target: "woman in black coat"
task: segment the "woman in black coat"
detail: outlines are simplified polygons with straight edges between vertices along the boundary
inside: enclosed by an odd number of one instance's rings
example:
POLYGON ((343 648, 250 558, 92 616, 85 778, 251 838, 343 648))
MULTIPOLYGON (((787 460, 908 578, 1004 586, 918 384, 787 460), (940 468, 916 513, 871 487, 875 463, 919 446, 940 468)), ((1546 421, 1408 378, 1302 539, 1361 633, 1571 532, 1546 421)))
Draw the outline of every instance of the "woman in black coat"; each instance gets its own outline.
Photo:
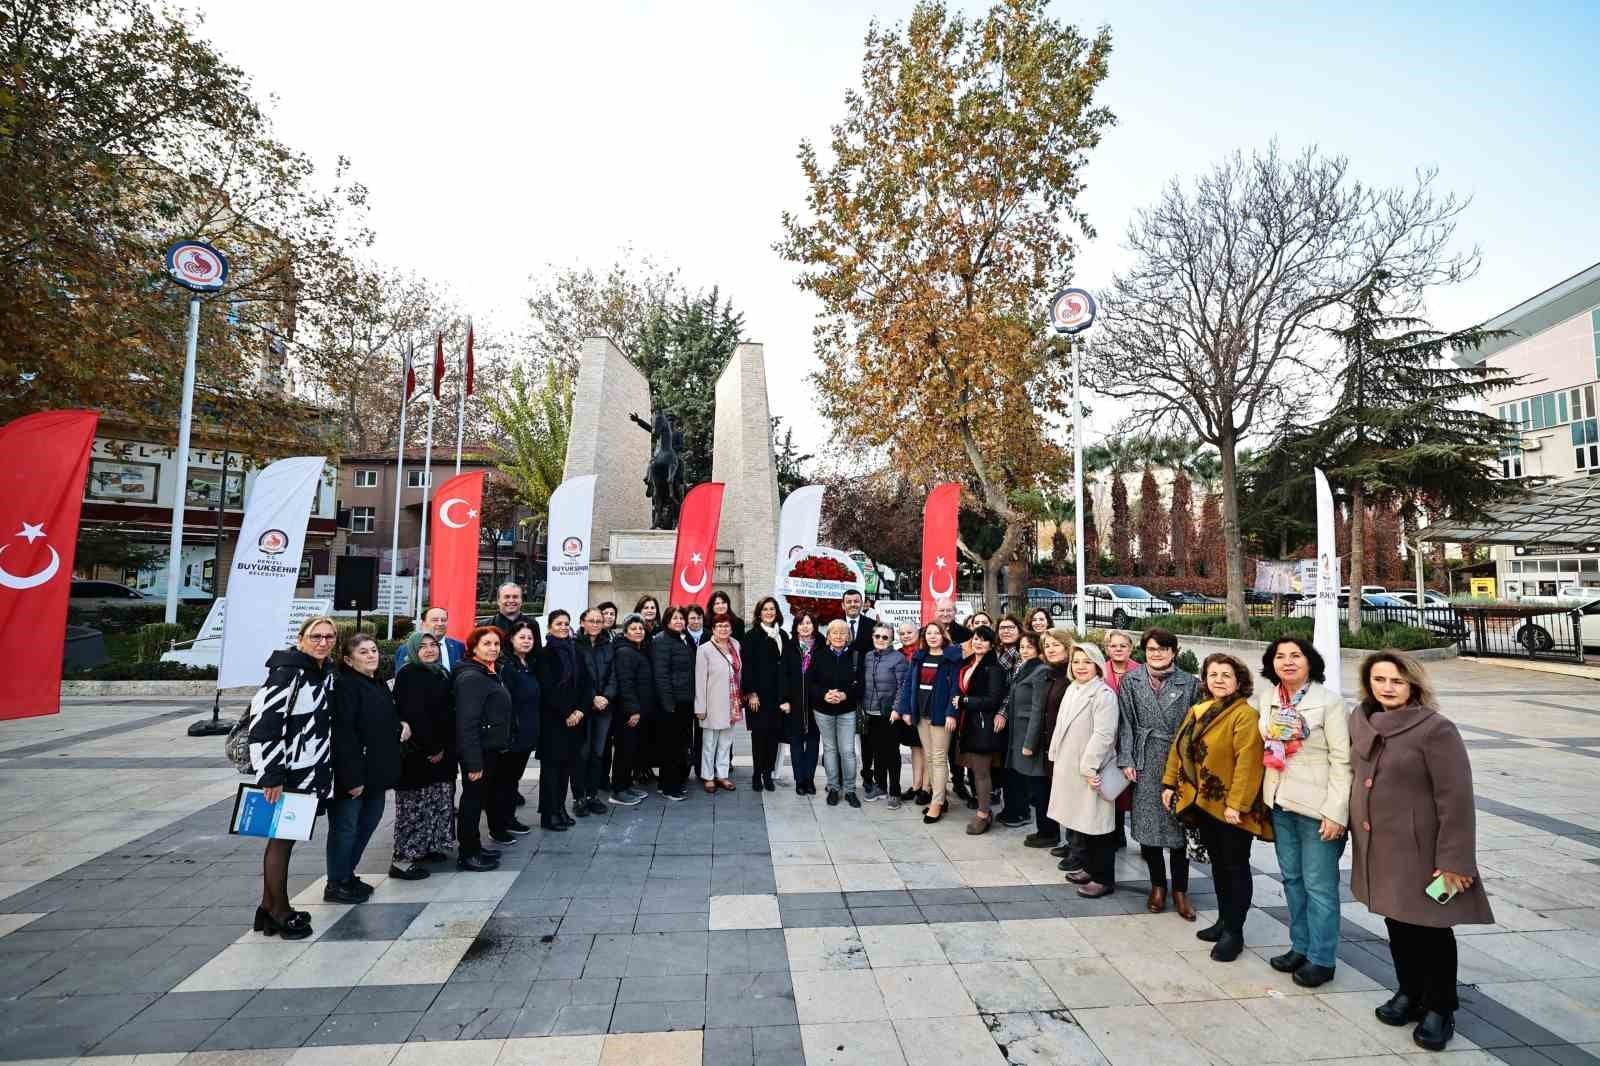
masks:
POLYGON ((435 862, 445 859, 444 849, 455 841, 454 814, 456 759, 451 681, 442 663, 438 637, 419 628, 406 640, 407 660, 396 675, 393 693, 399 718, 410 728, 410 739, 404 742, 400 778, 395 790, 394 850, 390 876, 404 881, 426 878, 430 872, 419 864, 424 861, 435 862))
POLYGON ((516 817, 519 786, 531 755, 538 745, 541 730, 540 711, 540 689, 536 674, 537 663, 536 632, 533 623, 526 618, 510 624, 501 660, 501 678, 511 698, 514 718, 511 741, 500 756, 494 774, 494 783, 487 809, 492 839, 503 845, 514 844, 515 836, 529 833, 531 829, 516 817))
POLYGON ((375 639, 359 631, 346 639, 332 702, 332 762, 334 782, 326 844, 327 878, 324 893, 326 903, 364 903, 373 890, 355 877, 355 870, 384 813, 385 792, 400 781, 402 740, 409 739, 411 730, 400 720, 387 685, 376 677, 381 657, 375 639))
POLYGON ((790 708, 784 715, 784 737, 790 748, 790 759, 795 775, 796 794, 813 796, 816 791, 814 781, 820 746, 820 730, 808 697, 809 692, 806 677, 813 655, 823 649, 823 642, 818 632, 815 618, 810 612, 802 611, 795 617, 790 634, 792 653, 784 662, 784 697, 790 708))
POLYGON ((746 632, 743 620, 733 613, 730 596, 722 590, 713 591, 708 603, 704 625, 704 630, 708 637, 718 619, 727 618, 732 628, 732 639, 741 642, 746 632))
POLYGON ((970 636, 971 654, 963 662, 957 674, 958 693, 954 702, 960 717, 959 732, 962 764, 973 772, 975 783, 974 794, 978 809, 967 829, 969 836, 988 832, 992 819, 991 805, 993 773, 998 757, 1004 753, 1009 734, 1005 733, 1006 721, 1003 711, 1007 688, 1007 672, 994 653, 995 631, 987 625, 979 625, 970 636))
MULTIPOLYGON (((540 731, 538 755, 540 766, 540 808, 541 828, 552 831, 562 831, 577 823, 566 811, 564 801, 575 759, 583 749, 585 716, 592 705, 593 684, 573 637, 569 613, 557 608, 547 618, 547 639, 538 659, 538 677, 540 689, 540 731)), ((587 806, 578 806, 575 813, 587 816, 587 806)))
POLYGON ((696 647, 686 633, 687 618, 682 607, 672 607, 666 614, 664 628, 652 640, 652 661, 657 700, 656 761, 660 769, 660 788, 662 796, 675 801, 685 798, 688 746, 694 720, 694 676, 696 647))
POLYGON ((510 745, 514 714, 510 697, 500 676, 501 631, 489 625, 472 629, 465 644, 468 656, 453 669, 457 748, 462 775, 457 824, 458 853, 457 866, 460 870, 476 872, 497 869, 500 852, 482 847, 478 824, 494 785, 493 774, 501 753, 510 745))
POLYGON ((785 725, 785 712, 790 709, 786 693, 785 663, 796 655, 792 637, 782 629, 780 611, 776 598, 768 596, 756 604, 751 626, 741 644, 741 689, 746 705, 746 725, 752 736, 754 782, 756 788, 775 791, 773 776, 785 725))
POLYGON ((624 806, 633 806, 643 801, 647 793, 633 787, 635 780, 643 780, 645 743, 657 717, 657 701, 651 647, 642 618, 632 614, 623 621, 621 638, 614 642, 612 668, 615 708, 612 712, 612 726, 615 744, 612 773, 612 802, 624 806))

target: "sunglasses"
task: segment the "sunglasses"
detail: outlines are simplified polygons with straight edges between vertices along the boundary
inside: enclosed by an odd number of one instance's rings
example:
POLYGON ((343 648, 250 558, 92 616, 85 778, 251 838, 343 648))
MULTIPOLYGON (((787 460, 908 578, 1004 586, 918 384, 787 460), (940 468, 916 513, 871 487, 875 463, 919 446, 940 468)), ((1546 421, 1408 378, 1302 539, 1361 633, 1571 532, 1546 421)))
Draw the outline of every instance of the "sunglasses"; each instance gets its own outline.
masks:
POLYGON ((885 634, 874 634, 872 639, 876 641, 887 641, 891 639, 889 635, 885 634))

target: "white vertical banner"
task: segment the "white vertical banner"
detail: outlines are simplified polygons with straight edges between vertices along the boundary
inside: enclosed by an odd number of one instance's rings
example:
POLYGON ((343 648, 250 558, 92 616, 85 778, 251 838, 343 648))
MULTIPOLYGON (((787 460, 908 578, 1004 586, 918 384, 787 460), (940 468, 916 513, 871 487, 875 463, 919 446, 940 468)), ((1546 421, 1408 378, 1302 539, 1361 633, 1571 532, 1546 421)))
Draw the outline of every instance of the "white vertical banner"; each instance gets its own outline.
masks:
POLYGON ((258 685, 266 679, 266 660, 271 653, 282 648, 300 568, 307 524, 315 493, 325 466, 325 457, 305 456, 280 460, 268 466, 255 478, 242 522, 227 585, 228 607, 224 618, 218 688, 258 685))
POLYGON ((559 609, 567 610, 575 621, 588 605, 593 507, 596 475, 586 475, 564 481, 550 497, 547 560, 547 575, 544 614, 559 609))
POLYGON ((784 501, 781 508, 774 571, 774 596, 783 597, 784 583, 791 560, 818 543, 822 502, 825 490, 823 486, 809 485, 795 490, 784 501))
MULTIPOLYGON (((1342 696, 1342 675, 1340 653, 1340 627, 1338 613, 1338 597, 1341 574, 1341 562, 1336 553, 1336 538, 1333 495, 1325 474, 1319 469, 1315 469, 1318 556, 1317 563, 1315 618, 1313 644, 1326 663, 1325 687, 1342 696)), ((1359 596, 1358 590, 1352 590, 1352 596, 1359 596)))

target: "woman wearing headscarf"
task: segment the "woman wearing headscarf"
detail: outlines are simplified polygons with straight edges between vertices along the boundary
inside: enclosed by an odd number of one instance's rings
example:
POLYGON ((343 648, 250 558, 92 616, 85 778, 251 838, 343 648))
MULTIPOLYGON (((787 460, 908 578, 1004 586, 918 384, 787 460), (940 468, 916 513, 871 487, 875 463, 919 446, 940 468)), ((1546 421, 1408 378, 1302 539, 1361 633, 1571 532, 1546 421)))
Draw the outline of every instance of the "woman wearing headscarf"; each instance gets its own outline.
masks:
MULTIPOLYGON (((576 823, 563 807, 574 760, 582 748, 583 722, 592 701, 593 685, 582 660, 577 653, 568 611, 556 608, 547 617, 547 638, 539 656, 537 673, 540 690, 540 801, 541 828, 558 832, 576 823)), ((587 806, 579 806, 573 812, 580 817, 589 815, 587 806)))
POLYGON ((419 880, 430 874, 420 863, 444 861, 444 849, 455 843, 454 812, 456 768, 451 679, 444 666, 438 637, 420 628, 407 637, 405 662, 396 675, 393 692, 399 718, 410 726, 411 738, 404 744, 400 778, 395 790, 394 847, 390 876, 403 880, 419 880))
MULTIPOLYGON (((335 680, 329 662, 338 634, 332 619, 319 616, 305 620, 299 630, 296 649, 274 651, 267 661, 268 678, 250 701, 248 736, 249 760, 268 804, 278 804, 284 790, 315 793, 324 809, 333 790, 330 702, 335 680)), ((288 893, 288 868, 294 840, 267 839, 264 852, 262 898, 255 915, 254 930, 289 940, 304 939, 312 934, 309 912, 293 910, 288 893)))
POLYGON ((1159 784, 1179 725, 1200 697, 1197 678, 1175 666, 1179 640, 1172 632, 1154 626, 1141 635, 1146 661, 1125 674, 1117 691, 1119 708, 1118 765, 1132 787, 1132 834, 1139 843, 1152 885, 1145 905, 1150 914, 1165 911, 1168 892, 1167 857, 1170 857, 1172 902, 1181 918, 1194 922, 1196 914, 1188 895, 1187 841, 1183 829, 1161 802, 1159 784))
POLYGON ((1086 898, 1101 898, 1115 891, 1114 805, 1101 791, 1107 774, 1120 774, 1115 765, 1118 717, 1116 697, 1100 676, 1105 661, 1099 647, 1083 642, 1072 647, 1069 669, 1072 681, 1061 704, 1050 748, 1053 771, 1050 817, 1080 834, 1085 851, 1084 873, 1067 878, 1079 885, 1078 894, 1086 898))
POLYGON ((779 605, 775 597, 767 596, 758 601, 741 647, 743 658, 741 686, 745 702, 747 728, 751 735, 753 763, 753 787, 775 792, 774 774, 787 712, 791 709, 785 693, 785 661, 794 654, 792 639, 782 628, 779 605))

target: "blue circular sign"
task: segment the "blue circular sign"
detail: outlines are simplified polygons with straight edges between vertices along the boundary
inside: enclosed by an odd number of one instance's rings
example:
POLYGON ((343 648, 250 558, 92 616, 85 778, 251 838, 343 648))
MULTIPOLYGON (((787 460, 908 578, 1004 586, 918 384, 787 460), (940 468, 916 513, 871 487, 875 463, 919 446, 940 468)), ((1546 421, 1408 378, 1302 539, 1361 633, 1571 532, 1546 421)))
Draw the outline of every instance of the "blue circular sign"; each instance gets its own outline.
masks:
POLYGON ((1087 329, 1093 324, 1097 310, 1096 302, 1089 292, 1080 288, 1065 288, 1053 297, 1050 304, 1050 325, 1056 332, 1069 335, 1079 333, 1087 329))
POLYGON ((212 245, 201 241, 184 240, 173 243, 165 252, 165 266, 168 274, 179 285, 198 292, 214 292, 220 290, 226 282, 229 271, 228 259, 212 245))

